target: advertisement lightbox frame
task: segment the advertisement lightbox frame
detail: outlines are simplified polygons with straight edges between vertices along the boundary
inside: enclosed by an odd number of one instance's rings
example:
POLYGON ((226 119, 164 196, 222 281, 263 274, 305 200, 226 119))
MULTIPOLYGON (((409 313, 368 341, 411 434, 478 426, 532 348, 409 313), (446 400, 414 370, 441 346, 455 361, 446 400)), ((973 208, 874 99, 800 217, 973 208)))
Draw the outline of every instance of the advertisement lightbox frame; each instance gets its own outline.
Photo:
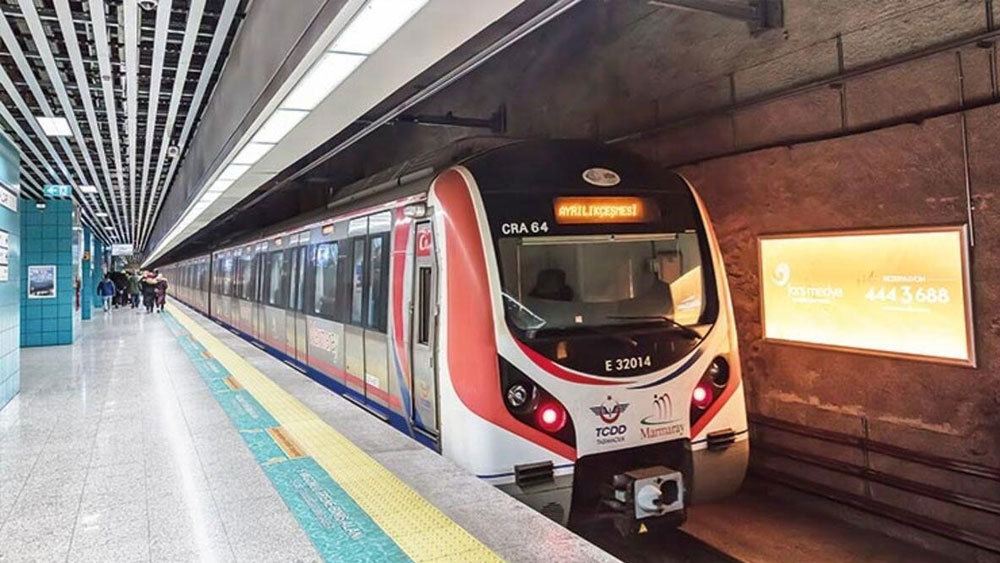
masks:
POLYGON ((964 224, 949 224, 943 225, 853 229, 839 229, 807 232, 769 233, 758 235, 757 240, 758 292, 760 307, 761 339, 767 343, 856 354, 972 368, 977 368, 975 344, 975 328, 972 307, 972 291, 968 226, 964 224), (763 242, 767 240, 891 234, 916 234, 918 233, 958 233, 960 237, 964 318, 966 330, 966 359, 958 359, 928 355, 912 354, 874 349, 799 341, 767 337, 766 322, 766 305, 764 295, 764 280, 767 279, 763 270, 763 242))

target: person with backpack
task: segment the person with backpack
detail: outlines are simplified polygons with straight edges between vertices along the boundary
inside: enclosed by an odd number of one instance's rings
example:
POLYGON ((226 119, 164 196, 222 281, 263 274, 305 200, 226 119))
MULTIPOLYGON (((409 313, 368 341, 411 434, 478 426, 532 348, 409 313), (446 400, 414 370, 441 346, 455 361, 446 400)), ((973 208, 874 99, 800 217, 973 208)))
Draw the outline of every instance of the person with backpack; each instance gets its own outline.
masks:
POLYGON ((162 312, 165 305, 166 295, 168 286, 166 278, 157 271, 154 271, 156 283, 155 290, 157 312, 162 312))
POLYGON ((127 283, 127 288, 130 307, 134 309, 138 308, 140 303, 140 299, 142 291, 139 273, 133 270, 129 275, 127 283))
POLYGON ((97 294, 101 297, 103 310, 105 312, 109 311, 116 293, 116 286, 106 273, 103 278, 99 283, 97 289, 97 294))

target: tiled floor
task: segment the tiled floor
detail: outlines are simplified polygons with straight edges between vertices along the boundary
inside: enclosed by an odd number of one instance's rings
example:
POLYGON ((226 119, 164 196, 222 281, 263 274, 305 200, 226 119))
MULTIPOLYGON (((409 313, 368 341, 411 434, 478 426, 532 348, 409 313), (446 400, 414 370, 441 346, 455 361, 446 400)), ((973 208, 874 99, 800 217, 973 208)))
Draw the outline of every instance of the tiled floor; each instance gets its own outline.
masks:
POLYGON ((102 315, 85 324, 84 336, 76 345, 22 350, 23 392, 0 413, 0 561, 138 562, 319 561, 314 548, 261 470, 243 441, 161 320, 125 309, 102 315))
MULTIPOLYGON (((320 561, 316 550, 164 322, 155 316, 125 309, 102 315, 84 324, 83 337, 75 345, 22 350, 22 394, 0 413, 0 563, 19 561, 182 562, 275 562, 320 561)), ((270 356, 200 316, 189 312, 196 322, 287 391, 500 556, 510 561, 614 561, 610 556, 399 433, 270 356)))

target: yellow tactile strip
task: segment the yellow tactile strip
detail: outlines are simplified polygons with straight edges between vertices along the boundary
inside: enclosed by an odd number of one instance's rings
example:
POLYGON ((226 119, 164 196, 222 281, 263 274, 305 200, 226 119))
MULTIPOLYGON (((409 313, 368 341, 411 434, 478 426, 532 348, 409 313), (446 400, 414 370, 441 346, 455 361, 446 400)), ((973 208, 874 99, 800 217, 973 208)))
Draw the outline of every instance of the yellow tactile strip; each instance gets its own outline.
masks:
POLYGON ((235 380, 257 400, 279 423, 290 438, 321 466, 413 561, 503 561, 496 554, 400 480, 392 473, 323 421, 314 413, 176 307, 168 303, 168 309, 175 319, 227 369, 235 380))

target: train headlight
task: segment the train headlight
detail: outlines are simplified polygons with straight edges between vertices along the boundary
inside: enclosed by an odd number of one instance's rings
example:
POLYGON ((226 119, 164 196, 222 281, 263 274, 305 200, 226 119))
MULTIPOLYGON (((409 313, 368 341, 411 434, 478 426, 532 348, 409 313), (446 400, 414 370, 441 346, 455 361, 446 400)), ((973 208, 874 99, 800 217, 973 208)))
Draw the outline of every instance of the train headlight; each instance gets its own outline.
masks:
POLYGON ((700 382, 694 389, 692 393, 692 405, 699 409, 704 410, 710 405, 713 399, 713 395, 711 387, 704 382, 700 382))
POLYGON ((710 365, 706 373, 715 386, 721 388, 725 387, 729 381, 730 372, 728 364, 722 357, 716 357, 710 365))
POLYGON ((531 394, 527 387, 524 384, 518 383, 513 385, 507 390, 506 399, 509 406, 513 409, 518 409, 522 407, 527 403, 531 396, 531 394))
POLYGON ((540 405, 536 412, 536 418, 538 426, 548 433, 555 433, 561 430, 565 426, 567 419, 567 414, 560 404, 552 402, 547 402, 540 405))

